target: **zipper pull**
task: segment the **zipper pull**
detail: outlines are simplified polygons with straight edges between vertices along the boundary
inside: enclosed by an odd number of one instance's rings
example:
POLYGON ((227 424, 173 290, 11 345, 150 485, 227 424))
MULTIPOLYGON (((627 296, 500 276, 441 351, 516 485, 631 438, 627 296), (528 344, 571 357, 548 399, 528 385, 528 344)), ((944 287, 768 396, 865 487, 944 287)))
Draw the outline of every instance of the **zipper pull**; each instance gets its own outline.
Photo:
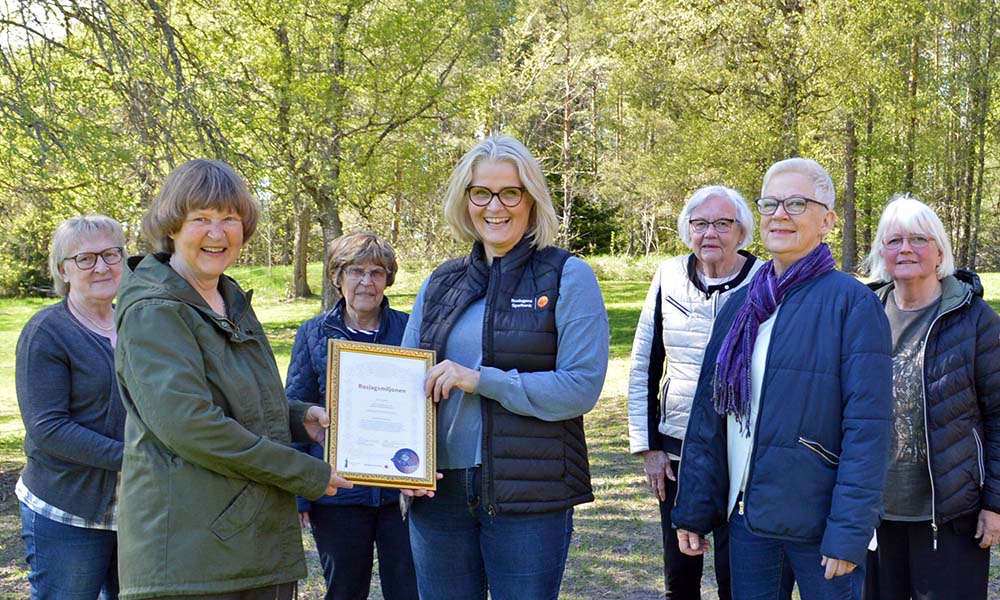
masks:
POLYGON ((738 514, 740 515, 744 515, 744 502, 745 501, 741 500, 738 503, 738 514))
POLYGON ((938 536, 938 526, 933 520, 931 524, 932 529, 933 549, 935 551, 937 550, 938 536))
POLYGON ((496 509, 494 505, 491 504, 487 506, 487 513, 492 517, 496 515, 496 509))

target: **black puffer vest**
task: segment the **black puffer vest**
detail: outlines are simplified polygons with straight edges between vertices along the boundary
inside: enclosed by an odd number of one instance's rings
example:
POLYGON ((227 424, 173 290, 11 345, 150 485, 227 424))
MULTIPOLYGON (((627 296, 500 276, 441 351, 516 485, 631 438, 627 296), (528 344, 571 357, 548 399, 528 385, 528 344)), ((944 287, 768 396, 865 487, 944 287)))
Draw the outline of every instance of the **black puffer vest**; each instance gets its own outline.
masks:
MULTIPOLYGON (((555 319, 555 309, 563 266, 570 255, 567 251, 551 247, 536 251, 529 240, 524 239, 508 253, 487 265, 482 244, 477 242, 469 256, 447 262, 433 272, 425 292, 420 337, 421 348, 436 350, 442 357, 448 336, 458 318, 471 303, 486 296, 483 328, 483 365, 522 372, 555 371, 558 335, 555 319)), ((482 503, 490 513, 536 513, 563 509, 593 500, 582 416, 564 421, 549 422, 507 411, 495 400, 482 396, 483 430, 482 503)))

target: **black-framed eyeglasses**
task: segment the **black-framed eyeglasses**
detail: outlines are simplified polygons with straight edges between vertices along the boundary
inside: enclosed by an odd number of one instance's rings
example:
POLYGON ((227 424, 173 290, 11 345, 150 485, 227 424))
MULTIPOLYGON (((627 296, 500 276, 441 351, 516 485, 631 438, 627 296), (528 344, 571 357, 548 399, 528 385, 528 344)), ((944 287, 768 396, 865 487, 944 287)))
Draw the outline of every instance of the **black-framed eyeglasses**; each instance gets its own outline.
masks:
POLYGON ((483 207, 489 205, 493 198, 497 197, 503 205, 509 208, 516 206, 522 201, 525 190, 523 187, 506 187, 496 192, 486 187, 480 186, 467 186, 466 193, 470 202, 477 206, 483 207))
POLYGON ((898 236, 882 240, 884 247, 891 250, 898 250, 902 248, 904 240, 908 241, 911 248, 918 249, 924 248, 928 246, 930 242, 934 240, 933 237, 921 234, 913 234, 915 235, 898 236))
POLYGON ((804 213, 809 202, 828 208, 825 204, 816 200, 802 196, 791 196, 782 200, 771 197, 763 197, 756 200, 758 212, 763 215, 772 215, 776 212, 779 205, 783 206, 786 213, 790 215, 799 215, 804 213))
POLYGON ((705 233, 711 225, 717 233, 728 233, 736 221, 737 220, 730 218, 721 218, 713 221, 709 221, 704 219, 690 219, 689 224, 692 230, 697 233, 705 233))
POLYGON ((102 259, 106 265, 110 266, 120 263, 123 257, 123 247, 110 247, 98 252, 82 252, 72 256, 64 258, 63 261, 69 260, 73 260, 77 267, 82 270, 88 270, 92 269, 96 266, 98 257, 102 259))

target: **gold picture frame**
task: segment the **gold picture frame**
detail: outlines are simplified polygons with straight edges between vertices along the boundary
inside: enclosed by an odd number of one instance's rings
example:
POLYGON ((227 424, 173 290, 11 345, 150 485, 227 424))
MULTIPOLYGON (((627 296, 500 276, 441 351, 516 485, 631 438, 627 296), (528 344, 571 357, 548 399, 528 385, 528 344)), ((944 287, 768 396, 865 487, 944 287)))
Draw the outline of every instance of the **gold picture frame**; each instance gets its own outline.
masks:
POLYGON ((328 346, 326 406, 331 422, 326 434, 325 457, 341 477, 360 484, 393 488, 436 489, 436 419, 432 400, 423 393, 426 373, 436 362, 435 351, 331 339, 328 346))

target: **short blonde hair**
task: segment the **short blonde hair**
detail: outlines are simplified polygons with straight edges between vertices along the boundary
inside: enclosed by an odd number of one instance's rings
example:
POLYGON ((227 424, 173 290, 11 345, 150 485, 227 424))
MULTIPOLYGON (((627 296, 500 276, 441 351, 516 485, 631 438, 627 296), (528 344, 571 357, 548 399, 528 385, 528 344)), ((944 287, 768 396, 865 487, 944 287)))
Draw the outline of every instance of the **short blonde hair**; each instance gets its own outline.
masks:
POLYGON ((942 222, 933 209, 918 199, 908 194, 895 194, 882 212, 871 250, 863 265, 873 280, 886 281, 890 280, 883 253, 883 241, 891 228, 898 227, 910 234, 921 234, 931 236, 942 253, 942 260, 936 271, 937 279, 940 280, 956 272, 952 247, 942 222))
POLYGON ((368 232, 357 232, 338 237, 330 242, 327 251, 327 276, 333 285, 339 290, 341 286, 339 282, 340 276, 344 268, 353 264, 369 261, 384 268, 387 274, 386 287, 393 285, 397 268, 397 263, 394 251, 389 243, 374 233, 368 232))
POLYGON ((763 196, 770 180, 776 175, 784 173, 794 173, 802 175, 811 180, 816 196, 813 200, 820 202, 830 210, 835 210, 835 194, 833 182, 828 172, 818 163, 814 160, 800 157, 795 157, 776 162, 768 170, 763 179, 761 190, 761 196, 763 196))
POLYGON ((259 216, 259 207, 243 179, 228 164, 215 160, 196 159, 187 162, 174 169, 166 178, 159 193, 143 218, 143 233, 158 252, 174 253, 174 244, 171 236, 179 232, 190 211, 202 209, 223 211, 231 210, 237 213, 242 220, 244 245, 249 241, 256 229, 259 216))
POLYGON ((65 297, 69 292, 70 284, 63 279, 60 267, 63 261, 69 258, 71 250, 83 241, 102 235, 106 235, 122 248, 123 260, 127 259, 127 254, 125 250, 125 236, 121 224, 115 219, 99 214, 74 217, 63 221, 58 225, 53 235, 49 255, 49 268, 53 283, 54 292, 61 297, 65 297))
POLYGON ((491 135, 477 144, 465 154, 452 171, 445 197, 444 215, 453 234, 458 240, 467 242, 478 241, 479 237, 469 216, 466 188, 471 182, 473 171, 479 164, 489 162, 508 162, 514 165, 523 186, 533 202, 529 223, 525 235, 530 238, 534 247, 540 249, 553 244, 558 231, 558 221, 544 175, 538 161, 522 143, 512 137, 501 135, 491 135))

